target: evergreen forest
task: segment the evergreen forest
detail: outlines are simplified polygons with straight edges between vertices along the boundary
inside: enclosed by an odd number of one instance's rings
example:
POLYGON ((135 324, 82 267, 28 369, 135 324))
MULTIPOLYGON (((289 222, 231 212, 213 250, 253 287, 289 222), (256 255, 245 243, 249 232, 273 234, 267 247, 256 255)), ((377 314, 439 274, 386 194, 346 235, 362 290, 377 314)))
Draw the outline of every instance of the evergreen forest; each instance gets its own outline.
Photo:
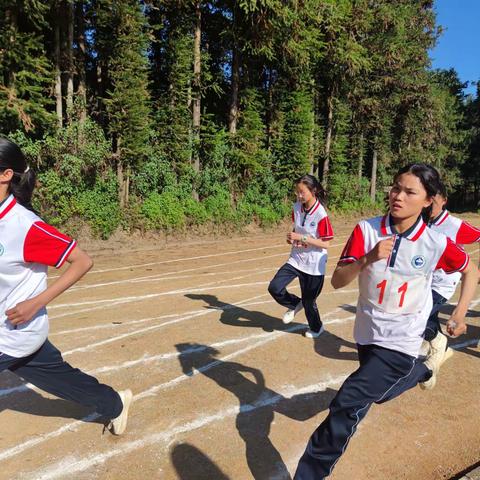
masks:
POLYGON ((295 179, 306 172, 317 175, 327 190, 329 210, 354 214, 381 208, 393 172, 408 162, 429 162, 443 173, 453 209, 477 209, 480 201, 480 95, 466 95, 456 70, 432 70, 428 54, 443 32, 436 20, 433 0, 0 0, 0 134, 14 140, 23 150, 39 178, 34 205, 53 225, 88 225, 93 235, 107 239, 116 229, 174 231, 212 225, 235 228, 254 222, 262 226, 271 226, 289 216, 295 179))

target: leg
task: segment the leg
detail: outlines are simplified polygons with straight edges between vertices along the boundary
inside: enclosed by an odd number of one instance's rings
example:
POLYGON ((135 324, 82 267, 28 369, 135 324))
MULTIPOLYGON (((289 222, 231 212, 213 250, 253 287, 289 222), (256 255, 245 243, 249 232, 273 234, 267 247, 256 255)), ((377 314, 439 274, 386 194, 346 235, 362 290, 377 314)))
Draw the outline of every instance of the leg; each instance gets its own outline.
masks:
MULTIPOLYGON (((311 436, 304 454, 300 460, 294 478, 296 480, 321 480, 328 476, 345 450, 359 423, 366 415, 371 405, 376 402, 380 403, 394 397, 391 392, 398 394, 407 388, 400 389, 397 385, 407 385, 407 379, 414 373, 415 363, 413 357, 372 345, 363 346, 359 345, 359 352, 360 366, 353 374, 348 377, 331 403, 328 416, 311 436)), ((425 375, 430 374, 426 371, 425 375)))
POLYGON ((322 324, 318 310, 316 300, 320 294, 323 287, 324 280, 324 276, 315 276, 302 273, 299 277, 302 297, 302 301, 305 311, 305 313, 310 329, 315 332, 319 332, 322 326, 322 324))
POLYGON ((118 393, 109 386, 99 383, 97 379, 71 366, 63 360, 60 352, 47 340, 38 351, 8 368, 16 374, 45 391, 61 398, 75 402, 88 407, 95 407, 97 412, 108 419, 112 419, 118 417, 122 411, 123 405, 118 393))
POLYGON ((440 324, 438 317, 441 307, 446 303, 446 299, 435 291, 433 289, 432 292, 433 306, 428 319, 424 335, 425 340, 429 342, 433 340, 436 336, 439 331, 441 331, 440 324))
POLYGON ((268 290, 272 297, 281 305, 293 311, 300 301, 299 297, 290 293, 286 290, 287 285, 291 283, 298 275, 299 272, 292 266, 286 263, 278 271, 269 284, 268 290))

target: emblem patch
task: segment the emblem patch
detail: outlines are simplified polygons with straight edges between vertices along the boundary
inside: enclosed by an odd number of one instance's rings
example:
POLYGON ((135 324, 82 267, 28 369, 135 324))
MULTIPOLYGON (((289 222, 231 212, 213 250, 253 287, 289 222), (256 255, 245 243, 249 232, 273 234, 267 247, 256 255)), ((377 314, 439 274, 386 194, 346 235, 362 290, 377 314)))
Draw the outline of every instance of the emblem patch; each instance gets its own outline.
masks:
POLYGON ((412 266, 417 269, 420 269, 425 265, 426 261, 424 256, 420 255, 415 255, 417 256, 414 256, 411 262, 412 266))

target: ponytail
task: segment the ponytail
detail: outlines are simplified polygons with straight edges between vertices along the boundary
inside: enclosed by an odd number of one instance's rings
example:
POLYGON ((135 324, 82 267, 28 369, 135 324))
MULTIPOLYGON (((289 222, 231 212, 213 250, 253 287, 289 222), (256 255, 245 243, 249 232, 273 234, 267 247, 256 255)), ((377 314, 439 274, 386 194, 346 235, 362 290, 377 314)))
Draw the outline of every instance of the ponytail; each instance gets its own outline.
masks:
POLYGON ((307 174, 302 176, 295 181, 295 186, 301 183, 305 185, 314 196, 319 200, 322 205, 326 206, 326 193, 323 187, 316 177, 309 174, 307 174))
POLYGON ((9 192, 16 198, 17 202, 29 210, 34 211, 31 202, 36 180, 36 175, 28 166, 24 155, 21 150, 17 145, 6 138, 0 136, 0 172, 10 168, 14 173, 9 185, 9 192))

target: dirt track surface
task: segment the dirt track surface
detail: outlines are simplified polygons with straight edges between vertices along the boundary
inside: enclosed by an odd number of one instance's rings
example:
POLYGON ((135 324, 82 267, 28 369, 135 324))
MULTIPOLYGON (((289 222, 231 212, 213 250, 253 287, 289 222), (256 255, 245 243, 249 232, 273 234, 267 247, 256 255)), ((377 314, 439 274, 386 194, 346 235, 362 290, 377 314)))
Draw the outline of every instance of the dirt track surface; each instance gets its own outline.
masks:
MULTIPOLYGON (((289 255, 283 229, 265 234, 149 249, 139 243, 121 251, 92 251, 96 266, 84 279, 50 306, 51 329, 50 340, 63 352, 66 360, 118 389, 131 388, 135 395, 127 432, 122 438, 102 433, 102 424, 91 420, 91 411, 24 385, 22 381, 8 371, 1 374, 0 479, 163 479, 200 480, 289 479, 310 435, 325 416, 328 405, 345 377, 357 368, 356 351, 352 336, 353 319, 357 295, 356 283, 335 292, 327 279, 318 303, 327 332, 316 341, 302 337, 306 321, 302 312, 288 327, 279 320, 285 310, 270 299, 266 289, 270 279, 289 255)), ((338 480, 424 480, 447 479, 480 459, 480 384, 479 380, 480 352, 477 347, 480 336, 480 289, 469 313, 469 334, 451 342, 458 352, 443 367, 435 390, 426 392, 417 387, 393 401, 371 409, 330 478, 338 480)), ((327 275, 331 273, 353 225, 334 223, 336 237, 331 248, 327 275)), ((480 224, 479 216, 468 217, 476 226, 480 224)), ((478 252, 470 247, 474 260, 478 260, 478 252)), ((444 319, 452 307, 445 306, 444 319)), ((291 286, 298 292, 298 283, 291 286)))

